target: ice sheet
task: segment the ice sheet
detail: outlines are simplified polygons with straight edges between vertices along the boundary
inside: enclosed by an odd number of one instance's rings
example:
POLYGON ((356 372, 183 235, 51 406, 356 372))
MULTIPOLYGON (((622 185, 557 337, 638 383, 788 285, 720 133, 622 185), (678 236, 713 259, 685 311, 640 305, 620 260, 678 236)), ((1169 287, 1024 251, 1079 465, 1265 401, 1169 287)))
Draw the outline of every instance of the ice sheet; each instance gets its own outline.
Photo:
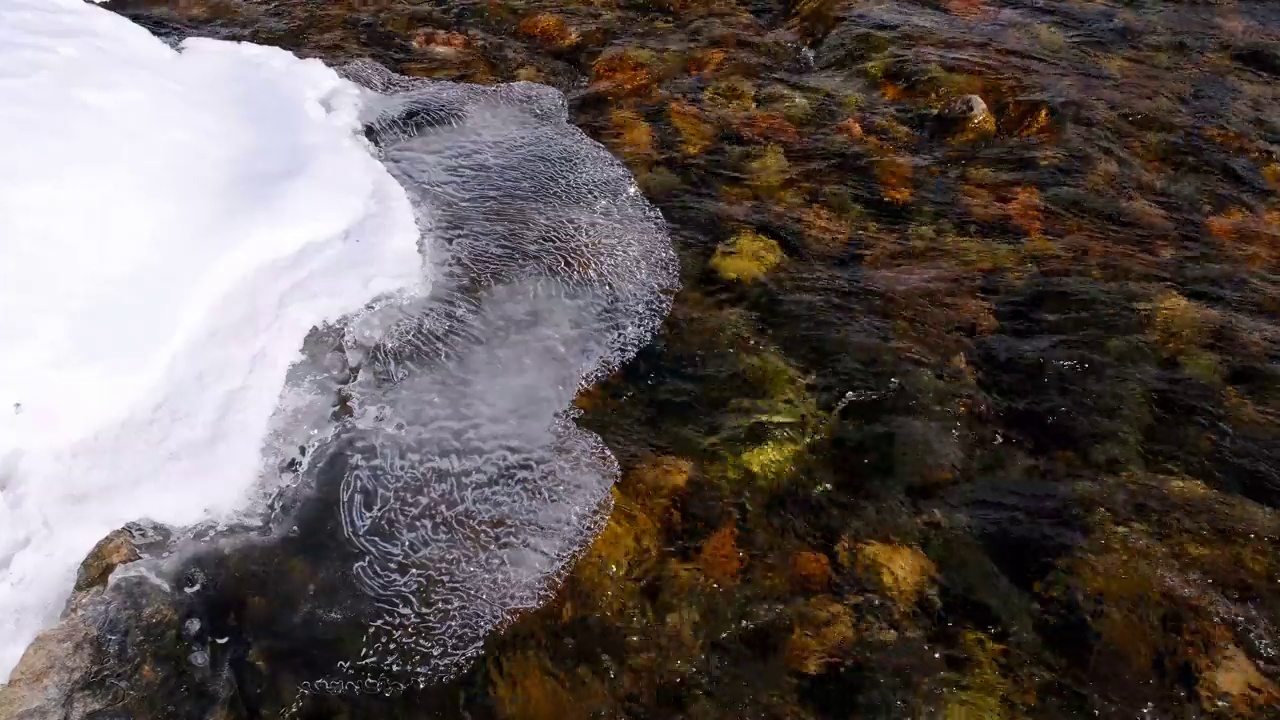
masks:
POLYGON ((308 331, 391 291, 419 289, 424 275, 413 211, 403 190, 372 155, 359 131, 360 94, 323 64, 259 46, 193 38, 175 51, 125 19, 80 0, 0 0, 0 398, 0 681, 4 680, 33 636, 58 615, 79 561, 99 538, 128 521, 144 517, 177 526, 232 514, 245 505, 259 472, 263 438, 287 371, 308 331))

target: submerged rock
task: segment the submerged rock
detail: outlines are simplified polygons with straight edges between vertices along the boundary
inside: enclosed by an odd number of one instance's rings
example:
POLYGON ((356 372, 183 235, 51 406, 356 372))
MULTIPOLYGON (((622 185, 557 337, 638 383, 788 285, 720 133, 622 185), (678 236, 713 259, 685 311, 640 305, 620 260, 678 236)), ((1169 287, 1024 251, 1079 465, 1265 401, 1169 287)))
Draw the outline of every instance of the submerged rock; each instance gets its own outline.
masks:
POLYGON ((1231 51, 1231 56, 1236 62, 1259 72, 1276 76, 1280 76, 1280 42, 1259 42, 1244 45, 1231 51))
POLYGON ((996 119, 985 102, 979 95, 964 95, 954 99, 942 107, 937 113, 937 117, 946 132, 956 141, 966 141, 994 135, 996 131, 996 119))
POLYGON ((749 283, 761 278, 781 262, 784 256, 779 244, 772 239, 754 232, 745 231, 735 236, 732 240, 718 247, 710 261, 710 268, 724 280, 749 283))

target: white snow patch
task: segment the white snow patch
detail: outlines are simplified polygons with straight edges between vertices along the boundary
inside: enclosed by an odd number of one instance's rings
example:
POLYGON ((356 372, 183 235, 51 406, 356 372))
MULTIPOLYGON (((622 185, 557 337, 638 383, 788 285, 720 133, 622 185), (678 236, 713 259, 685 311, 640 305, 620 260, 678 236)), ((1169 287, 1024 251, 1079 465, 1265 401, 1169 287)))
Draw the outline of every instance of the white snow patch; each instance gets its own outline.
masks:
POLYGON ((321 63, 251 44, 192 39, 176 52, 138 26, 82 0, 0 0, 0 400, 0 682, 4 681, 31 639, 58 616, 78 563, 98 539, 128 521, 145 518, 176 525, 227 517, 246 505, 259 474, 262 444, 289 368, 310 328, 356 310, 377 296, 425 282, 413 212, 405 193, 371 154, 359 131, 360 91, 321 63))

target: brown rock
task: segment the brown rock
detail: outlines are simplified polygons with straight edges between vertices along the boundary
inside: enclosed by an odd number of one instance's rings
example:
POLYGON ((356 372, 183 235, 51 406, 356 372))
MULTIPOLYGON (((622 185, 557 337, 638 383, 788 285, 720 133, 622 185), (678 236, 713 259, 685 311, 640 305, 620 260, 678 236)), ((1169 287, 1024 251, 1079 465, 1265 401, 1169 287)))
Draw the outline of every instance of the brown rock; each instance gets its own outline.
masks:
POLYGON ((1220 700, 1224 700, 1237 712, 1247 712, 1256 708, 1275 707, 1280 703, 1280 686, 1262 674, 1254 662, 1237 646, 1229 645, 1220 653, 1212 667, 1201 675, 1199 687, 1206 710, 1214 710, 1220 700))
POLYGON ((79 568, 74 588, 79 592, 106 585, 110 575, 117 567, 137 560, 141 557, 134 544, 132 534, 124 529, 118 529, 99 541, 86 557, 79 568))
POLYGON ((830 584, 832 574, 830 561, 826 555, 810 551, 801 551, 792 556, 790 564, 790 575, 792 586, 799 591, 806 592, 820 592, 826 590, 830 584))
POLYGON ((53 712, 68 703, 72 688, 90 673, 96 628, 87 615, 74 613, 65 620, 39 635, 27 649, 12 672, 7 685, 0 685, 0 718, 7 720, 40 720, 64 716, 53 712))
POLYGON ((798 609, 793 626, 793 631, 785 646, 784 657, 787 666, 797 672, 809 675, 818 675, 829 662, 838 658, 840 651, 851 644, 856 634, 852 610, 828 596, 821 596, 810 599, 798 609))

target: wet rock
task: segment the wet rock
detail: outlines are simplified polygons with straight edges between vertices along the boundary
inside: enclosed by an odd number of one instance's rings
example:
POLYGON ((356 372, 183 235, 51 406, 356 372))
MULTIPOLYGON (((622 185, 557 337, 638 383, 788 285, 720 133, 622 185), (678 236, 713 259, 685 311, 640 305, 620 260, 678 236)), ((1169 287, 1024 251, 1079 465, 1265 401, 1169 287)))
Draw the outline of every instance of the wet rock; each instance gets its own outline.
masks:
POLYGON ((796 611, 792 633, 785 646, 784 656, 787 667, 801 674, 816 675, 822 672, 828 663, 839 658, 840 653, 854 641, 856 632, 853 613, 849 608, 828 596, 819 596, 808 601, 796 611))
POLYGON ((28 648, 12 672, 8 684, 0 687, 0 718, 7 720, 34 720, 38 718, 58 717, 63 707, 79 708, 66 717, 83 717, 94 710, 111 705, 109 701, 83 689, 89 673, 93 670, 99 632, 107 607, 105 592, 111 573, 121 566, 135 561, 143 557, 138 546, 158 538, 147 526, 133 525, 112 532, 96 544, 79 567, 73 593, 68 600, 60 622, 39 635, 28 648))
MULTIPOLYGON (((67 617, 56 626, 40 634, 27 649, 12 672, 7 685, 0 686, 0 718, 7 720, 38 720, 63 716, 58 713, 73 700, 72 690, 85 679, 91 670, 96 631, 95 614, 101 610, 88 603, 71 608, 67 617)), ((106 706, 81 700, 79 704, 92 711, 106 706)))
POLYGON ((553 47, 567 48, 576 44, 581 39, 579 33, 568 25, 564 18, 557 15, 546 13, 541 13, 528 17, 521 22, 518 29, 521 34, 553 47))
POLYGON ((1253 661, 1238 647, 1230 645, 1221 652, 1216 662, 1201 675, 1199 690, 1203 698, 1206 710, 1211 711, 1221 706, 1223 702, 1239 713, 1248 713, 1264 707, 1275 708, 1280 701, 1280 685, 1263 675, 1253 661))
POLYGON ((824 69, 840 69, 849 67, 857 63, 881 57, 892 48, 892 40, 887 34, 863 29, 858 23, 846 22, 837 27, 823 42, 815 54, 814 63, 816 67, 824 69))
POLYGON ((518 720, 542 718, 583 718, 591 716, 583 705, 585 690, 591 689, 556 672, 547 658, 531 652, 517 654, 491 666, 492 677, 490 691, 498 717, 507 720, 518 720))
POLYGON ((592 89, 609 96, 618 97, 648 94, 659 80, 660 70, 660 61, 657 55, 651 51, 639 48, 611 48, 602 54, 592 65, 592 89))
POLYGON ((951 100, 938 111, 937 118, 946 133, 952 136, 953 140, 962 141, 972 140, 993 135, 996 131, 996 120, 984 100, 976 95, 964 95, 951 100))
POLYGON ((718 247, 710 262, 711 269, 724 280, 750 283, 761 278, 781 262, 784 256, 778 243, 770 238, 753 232, 746 231, 738 234, 730 241, 718 247))
POLYGON ((828 588, 832 577, 831 564, 829 559, 826 555, 811 551, 801 551, 792 556, 790 563, 790 576, 792 586, 801 592, 820 592, 828 588))
POLYGON ((672 497, 680 493, 685 489, 693 469, 692 463, 682 458, 670 456, 660 456, 647 460, 628 474, 626 480, 636 493, 645 498, 650 505, 659 510, 665 509, 672 497))
POLYGON ((698 565, 706 576, 714 582, 722 586, 735 585, 744 562, 737 544, 737 528, 732 522, 723 526, 709 537, 703 545, 698 558, 698 565))
POLYGON ((87 556, 78 573, 76 586, 58 623, 36 637, 14 669, 7 685, 0 686, 0 717, 4 720, 83 720, 121 717, 133 720, 159 720, 165 718, 242 717, 225 714, 232 687, 226 674, 227 652, 214 652, 189 631, 184 637, 183 626, 191 627, 191 597, 172 590, 151 571, 132 573, 108 583, 115 569, 172 550, 168 530, 149 524, 131 524, 104 537, 87 556), (203 656, 203 666, 192 666, 189 657, 203 656))
POLYGON ((937 569, 933 562, 918 548, 878 542, 867 542, 845 551, 847 561, 860 579, 904 608, 914 604, 932 583, 937 574, 937 569))
POLYGON ((133 543, 133 535, 124 528, 114 531, 97 543, 79 567, 74 588, 79 593, 94 587, 105 586, 111 573, 119 566, 138 560, 141 556, 133 543))

